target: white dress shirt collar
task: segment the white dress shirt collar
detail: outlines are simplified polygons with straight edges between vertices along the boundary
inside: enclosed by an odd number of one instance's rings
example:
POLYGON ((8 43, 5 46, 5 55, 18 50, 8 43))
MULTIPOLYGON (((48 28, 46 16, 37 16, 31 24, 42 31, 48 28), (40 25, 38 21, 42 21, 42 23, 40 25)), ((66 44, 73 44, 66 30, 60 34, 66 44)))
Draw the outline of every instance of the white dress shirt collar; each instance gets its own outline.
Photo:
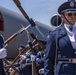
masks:
POLYGON ((64 26, 67 32, 69 38, 74 49, 76 49, 76 41, 75 39, 76 35, 75 37, 76 31, 76 23, 74 26, 73 24, 73 28, 71 32, 69 29, 69 26, 71 25, 64 24, 64 26))

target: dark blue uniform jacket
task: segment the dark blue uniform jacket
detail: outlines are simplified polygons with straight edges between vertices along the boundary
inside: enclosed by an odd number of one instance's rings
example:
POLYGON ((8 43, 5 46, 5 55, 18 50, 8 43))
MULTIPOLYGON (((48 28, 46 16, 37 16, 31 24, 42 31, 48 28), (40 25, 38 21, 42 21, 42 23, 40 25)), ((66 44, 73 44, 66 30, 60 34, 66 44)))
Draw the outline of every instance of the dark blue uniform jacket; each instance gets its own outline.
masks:
POLYGON ((48 40, 46 47, 46 51, 44 65, 44 75, 76 75, 76 63, 70 63, 73 61, 70 60, 69 62, 69 59, 76 58, 76 50, 74 49, 73 48, 71 44, 70 40, 64 27, 65 26, 63 26, 59 28, 52 32, 51 31, 50 38, 48 40))

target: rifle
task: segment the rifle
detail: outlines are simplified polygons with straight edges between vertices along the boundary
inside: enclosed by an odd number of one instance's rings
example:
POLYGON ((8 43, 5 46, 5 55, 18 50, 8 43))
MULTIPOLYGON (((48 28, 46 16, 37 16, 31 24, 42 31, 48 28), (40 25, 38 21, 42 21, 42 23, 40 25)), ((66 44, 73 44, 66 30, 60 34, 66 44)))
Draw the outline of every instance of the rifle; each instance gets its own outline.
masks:
MULTIPOLYGON (((19 34, 20 34, 24 31, 24 28, 21 28, 21 29, 8 38, 4 43, 4 47, 6 47, 10 41, 14 38, 19 34)), ((5 59, 4 60, 7 65, 13 65, 5 59)), ((26 29, 31 26, 29 24, 25 29, 26 29)), ((16 70, 15 67, 12 66, 12 68, 16 70)), ((8 69, 7 70, 8 72, 8 69)))
POLYGON ((4 43, 4 45, 8 44, 9 42, 19 34, 21 34, 24 30, 22 27, 21 29, 8 38, 4 43))
POLYGON ((46 39, 46 37, 44 35, 39 29, 36 25, 32 18, 30 19, 29 17, 22 7, 20 2, 18 1, 20 0, 13 0, 16 5, 19 9, 25 18, 26 19, 27 19, 29 23, 30 23, 32 27, 35 27, 42 36, 42 37, 46 39))
POLYGON ((30 27, 30 25, 26 26, 28 27, 23 28, 23 27, 18 31, 8 38, 4 43, 4 47, 6 47, 11 40, 17 36, 17 35, 22 33, 22 32, 30 27))

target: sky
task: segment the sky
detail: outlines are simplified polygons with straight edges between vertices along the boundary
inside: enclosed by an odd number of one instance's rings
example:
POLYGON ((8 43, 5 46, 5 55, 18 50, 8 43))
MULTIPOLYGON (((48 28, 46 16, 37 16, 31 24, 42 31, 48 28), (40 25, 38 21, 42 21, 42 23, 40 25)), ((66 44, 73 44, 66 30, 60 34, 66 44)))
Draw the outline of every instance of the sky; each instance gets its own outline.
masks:
MULTIPOLYGON (((56 14, 58 14, 57 11, 57 10, 59 6, 60 5, 64 2, 68 0, 19 0, 21 4, 21 5, 29 17, 33 19, 34 20, 36 20, 42 23, 49 25, 51 25, 50 22, 52 16, 56 14)), ((2 6, 9 9, 14 11, 20 14, 22 14, 17 7, 13 1, 14 0, 0 0, 0 6, 2 6)))

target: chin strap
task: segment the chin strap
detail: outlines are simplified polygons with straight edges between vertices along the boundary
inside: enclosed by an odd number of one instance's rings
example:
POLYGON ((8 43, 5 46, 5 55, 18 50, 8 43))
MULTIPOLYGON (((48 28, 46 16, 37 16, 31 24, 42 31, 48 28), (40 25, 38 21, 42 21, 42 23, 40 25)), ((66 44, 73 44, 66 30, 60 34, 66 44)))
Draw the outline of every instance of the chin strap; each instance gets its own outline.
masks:
POLYGON ((64 17, 69 24, 72 25, 74 25, 72 23, 68 21, 63 12, 64 17))

